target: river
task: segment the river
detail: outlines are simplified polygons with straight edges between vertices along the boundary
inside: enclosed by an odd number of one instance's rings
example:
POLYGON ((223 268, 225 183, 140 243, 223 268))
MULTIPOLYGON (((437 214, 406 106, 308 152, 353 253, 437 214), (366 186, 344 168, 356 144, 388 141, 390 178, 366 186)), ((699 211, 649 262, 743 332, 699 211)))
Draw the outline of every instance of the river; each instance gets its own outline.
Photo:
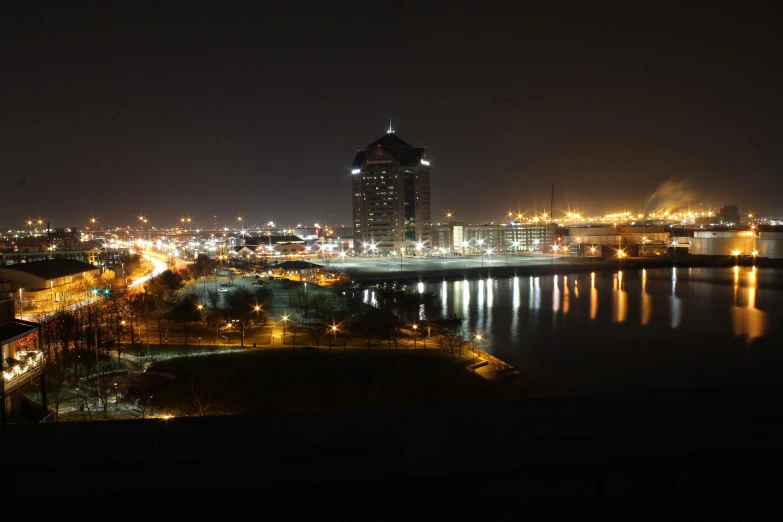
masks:
POLYGON ((465 332, 472 336, 481 335, 480 347, 515 366, 549 394, 621 392, 783 380, 783 270, 751 267, 722 268, 675 268, 568 274, 550 276, 451 281, 428 286, 441 317, 464 317, 465 332))

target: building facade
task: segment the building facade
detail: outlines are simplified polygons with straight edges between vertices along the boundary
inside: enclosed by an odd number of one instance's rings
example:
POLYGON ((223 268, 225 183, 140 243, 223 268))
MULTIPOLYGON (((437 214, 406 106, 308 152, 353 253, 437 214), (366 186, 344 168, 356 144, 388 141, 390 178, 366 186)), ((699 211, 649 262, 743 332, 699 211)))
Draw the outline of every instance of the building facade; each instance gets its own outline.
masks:
POLYGON ((489 250, 494 253, 515 252, 550 252, 546 247, 555 244, 558 239, 555 233, 556 225, 544 224, 465 225, 459 222, 455 222, 446 225, 442 224, 434 228, 433 237, 433 248, 448 253, 464 254, 481 253, 489 250))
POLYGON ((429 245, 431 241, 431 210, 430 165, 425 148, 413 147, 391 131, 367 146, 364 151, 358 150, 352 165, 353 234, 355 249, 362 249, 367 252, 401 250, 414 251, 418 244, 429 245))
POLYGON ((22 263, 0 268, 0 279, 11 284, 20 299, 20 310, 34 309, 38 311, 53 311, 58 306, 72 297, 74 283, 78 283, 80 279, 98 277, 101 273, 101 268, 79 261, 67 259, 51 259, 53 260, 22 263))
POLYGON ((15 318, 13 294, 3 293, 0 296, 0 347, 2 351, 2 371, 0 375, 0 425, 21 420, 23 398, 20 390, 22 386, 39 378, 42 410, 46 413, 46 394, 42 345, 41 325, 15 318))

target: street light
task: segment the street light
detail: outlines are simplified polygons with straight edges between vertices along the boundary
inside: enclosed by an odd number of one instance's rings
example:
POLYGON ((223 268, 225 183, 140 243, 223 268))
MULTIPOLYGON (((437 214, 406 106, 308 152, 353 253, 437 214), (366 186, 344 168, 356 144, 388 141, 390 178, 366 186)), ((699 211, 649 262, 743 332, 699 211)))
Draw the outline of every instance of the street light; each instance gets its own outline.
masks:
POLYGON ((622 249, 620 249, 617 251, 617 255, 619 262, 620 267, 622 267, 622 262, 623 258, 627 257, 627 253, 622 249))
POLYGON ((740 251, 738 250, 733 250, 732 253, 733 256, 735 256, 735 266, 738 266, 738 256, 740 255, 740 251))
POLYGON ((755 266, 755 261, 757 254, 758 256, 758 252, 757 250, 753 250, 751 256, 752 254, 753 260, 753 266, 755 266))
MULTIPOLYGON (((475 339, 477 342, 478 348, 479 353, 480 351, 480 343, 482 339, 483 338, 481 334, 475 334, 475 339)), ((475 363, 476 353, 476 349, 474 349, 474 358, 473 371, 475 374, 475 363)))
POLYGON ((287 335, 286 334, 286 327, 289 316, 285 314, 282 317, 282 319, 284 323, 284 327, 283 336, 287 335))
MULTIPOLYGON (((334 324, 334 321, 330 327, 330 331, 334 340, 334 344, 336 344, 336 333, 338 330, 338 326, 334 324)), ((330 338, 330 351, 332 347, 332 338, 330 338)))
MULTIPOLYGON (((517 250, 520 245, 520 242, 518 241, 513 241, 511 244, 511 245, 514 249, 515 254, 517 250)), ((506 266, 508 266, 508 254, 509 250, 507 248, 506 255, 506 266)))
POLYGON ((412 327, 414 332, 414 349, 418 348, 417 347, 417 332, 418 326, 415 322, 412 327))

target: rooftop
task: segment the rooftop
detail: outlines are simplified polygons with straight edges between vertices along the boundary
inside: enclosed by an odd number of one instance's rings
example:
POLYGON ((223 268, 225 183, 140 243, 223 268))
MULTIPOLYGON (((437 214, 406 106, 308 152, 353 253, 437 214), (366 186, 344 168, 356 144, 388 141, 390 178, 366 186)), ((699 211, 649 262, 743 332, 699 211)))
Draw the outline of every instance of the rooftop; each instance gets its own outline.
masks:
POLYGON ((4 343, 25 335, 35 332, 37 328, 27 323, 14 322, 12 323, 0 324, 0 342, 4 343))
POLYGON ((16 264, 8 266, 2 267, 11 270, 27 273, 45 279, 51 279, 73 275, 78 275, 88 271, 97 270, 96 266, 77 260, 56 258, 55 259, 16 264))
POLYGON ((415 148, 403 140, 393 133, 388 133, 367 146, 366 151, 358 151, 352 164, 354 168, 358 167, 364 162, 367 157, 367 150, 380 147, 403 165, 419 165, 424 153, 424 148, 415 148))
POLYGON ((268 236, 262 235, 264 236, 246 238, 245 242, 247 246, 256 245, 267 245, 271 244, 274 245, 278 243, 302 243, 305 241, 301 237, 294 235, 274 235, 268 236))
POLYGON ((384 147, 393 147, 397 146, 404 147, 413 147, 394 133, 387 133, 367 146, 367 148, 371 148, 379 146, 384 147))
POLYGON ((304 261, 287 261, 277 265, 277 269, 278 268, 289 270, 314 269, 319 269, 324 268, 320 265, 304 261))

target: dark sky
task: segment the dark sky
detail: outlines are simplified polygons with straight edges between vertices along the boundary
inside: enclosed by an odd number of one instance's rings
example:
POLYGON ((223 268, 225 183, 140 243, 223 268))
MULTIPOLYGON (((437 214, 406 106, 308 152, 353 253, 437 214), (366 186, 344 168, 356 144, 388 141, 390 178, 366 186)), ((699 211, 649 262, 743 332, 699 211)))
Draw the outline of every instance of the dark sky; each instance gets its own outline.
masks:
POLYGON ((29 216, 49 219, 53 226, 83 226, 92 214, 105 223, 128 224, 141 212, 158 226, 173 226, 182 214, 204 227, 216 213, 220 224, 232 224, 240 213, 247 222, 342 224, 350 219, 350 164, 356 151, 382 135, 391 116, 397 134, 414 146, 426 146, 432 161, 434 220, 450 209, 467 221, 498 219, 509 210, 548 210, 551 184, 556 183, 557 207, 602 212, 627 206, 642 210, 648 197, 666 180, 685 180, 694 202, 712 206, 736 202, 742 210, 783 216, 783 93, 781 89, 781 3, 734 2, 732 7, 713 6, 714 2, 628 4, 497 2, 256 2, 251 4, 191 1, 152 8, 153 2, 53 3, 36 9, 27 2, 12 3, 0 19, 2 65, 0 135, 1 225, 18 226, 29 216))

